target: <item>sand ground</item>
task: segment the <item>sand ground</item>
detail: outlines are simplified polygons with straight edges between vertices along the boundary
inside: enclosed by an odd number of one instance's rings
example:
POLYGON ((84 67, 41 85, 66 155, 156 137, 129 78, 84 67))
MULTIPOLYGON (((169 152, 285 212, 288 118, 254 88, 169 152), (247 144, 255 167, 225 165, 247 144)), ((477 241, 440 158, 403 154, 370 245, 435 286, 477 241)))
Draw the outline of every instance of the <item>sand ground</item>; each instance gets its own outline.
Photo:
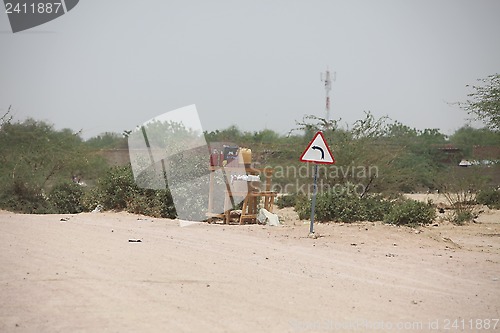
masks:
POLYGON ((278 211, 285 219, 285 224, 278 227, 255 225, 226 225, 199 223, 181 227, 178 221, 111 212, 68 215, 28 215, 0 212, 0 332, 370 332, 492 332, 500 329, 500 211, 486 211, 475 222, 461 227, 440 221, 434 226, 413 228, 391 226, 380 223, 322 224, 316 226, 317 239, 308 238, 309 223, 298 220, 292 208, 278 211), (131 243, 128 239, 139 239, 143 242, 131 243))

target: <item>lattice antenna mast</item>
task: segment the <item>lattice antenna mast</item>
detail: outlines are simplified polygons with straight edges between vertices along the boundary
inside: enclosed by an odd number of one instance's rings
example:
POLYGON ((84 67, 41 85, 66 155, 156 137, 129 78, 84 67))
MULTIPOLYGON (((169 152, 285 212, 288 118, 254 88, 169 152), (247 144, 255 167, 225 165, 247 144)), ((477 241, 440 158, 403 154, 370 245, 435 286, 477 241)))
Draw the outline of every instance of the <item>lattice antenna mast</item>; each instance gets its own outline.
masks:
MULTIPOLYGON (((326 101, 325 105, 326 115, 326 120, 328 124, 330 120, 330 99, 329 92, 331 91, 332 87, 332 80, 330 72, 327 66, 327 69, 325 73, 321 73, 321 81, 324 82, 325 89, 326 95, 326 101)), ((336 79, 336 72, 334 72, 333 75, 333 81, 337 80, 336 79)))

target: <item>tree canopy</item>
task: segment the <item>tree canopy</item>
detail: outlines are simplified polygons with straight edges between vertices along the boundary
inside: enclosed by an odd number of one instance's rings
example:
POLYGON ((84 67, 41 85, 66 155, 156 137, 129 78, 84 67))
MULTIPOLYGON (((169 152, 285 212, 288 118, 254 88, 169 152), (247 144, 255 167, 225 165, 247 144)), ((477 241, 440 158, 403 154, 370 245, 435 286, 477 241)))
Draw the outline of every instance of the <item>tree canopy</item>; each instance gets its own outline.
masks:
POLYGON ((476 119, 484 121, 491 130, 500 131, 500 74, 495 74, 483 79, 479 79, 478 81, 483 83, 482 85, 472 86, 475 92, 468 94, 469 99, 465 102, 458 104, 471 115, 474 115, 476 119))

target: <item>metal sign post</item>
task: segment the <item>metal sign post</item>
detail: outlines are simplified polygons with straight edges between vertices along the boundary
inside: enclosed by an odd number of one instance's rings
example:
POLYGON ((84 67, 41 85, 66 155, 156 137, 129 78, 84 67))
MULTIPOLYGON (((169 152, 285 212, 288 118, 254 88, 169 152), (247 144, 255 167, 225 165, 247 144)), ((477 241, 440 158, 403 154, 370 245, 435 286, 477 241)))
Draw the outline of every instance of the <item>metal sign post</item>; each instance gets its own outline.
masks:
POLYGON ((311 215, 310 230, 310 234, 314 234, 314 224, 315 206, 316 202, 317 186, 317 181, 318 165, 319 164, 315 163, 314 172, 313 195, 312 197, 311 210, 311 215))
POLYGON ((314 233, 314 219, 317 189, 318 168, 318 164, 334 164, 335 160, 327 143, 321 131, 318 131, 315 135, 301 156, 300 159, 301 162, 313 162, 315 166, 314 169, 314 174, 313 193, 311 207, 311 211, 310 234, 313 235, 314 233))

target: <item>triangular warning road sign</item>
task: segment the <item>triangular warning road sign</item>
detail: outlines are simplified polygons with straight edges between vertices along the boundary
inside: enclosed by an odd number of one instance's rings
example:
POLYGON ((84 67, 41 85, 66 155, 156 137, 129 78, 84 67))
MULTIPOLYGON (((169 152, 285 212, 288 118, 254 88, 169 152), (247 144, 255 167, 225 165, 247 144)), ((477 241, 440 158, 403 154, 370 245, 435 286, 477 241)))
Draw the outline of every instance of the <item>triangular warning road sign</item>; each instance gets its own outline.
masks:
POLYGON ((335 160, 332 154, 328 145, 327 144, 322 132, 320 131, 316 133, 316 134, 300 157, 300 161, 305 162, 312 162, 324 164, 334 164, 335 160))

